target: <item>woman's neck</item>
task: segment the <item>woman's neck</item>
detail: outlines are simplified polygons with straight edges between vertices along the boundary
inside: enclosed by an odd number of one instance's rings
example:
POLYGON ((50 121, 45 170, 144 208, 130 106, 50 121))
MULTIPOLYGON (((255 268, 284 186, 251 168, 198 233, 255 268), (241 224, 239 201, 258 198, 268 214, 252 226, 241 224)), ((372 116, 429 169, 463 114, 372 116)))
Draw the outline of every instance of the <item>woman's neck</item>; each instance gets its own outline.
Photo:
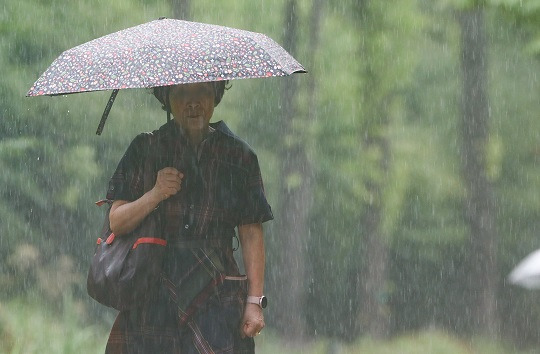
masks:
POLYGON ((186 132, 185 131, 187 139, 189 143, 192 147, 196 147, 207 137, 209 133, 208 129, 204 130, 206 131, 186 132))
POLYGON ((181 133, 186 139, 188 142, 190 146, 195 147, 199 145, 208 135, 210 132, 214 130, 214 129, 209 126, 208 126, 201 130, 195 130, 185 129, 182 125, 175 122, 177 126, 177 127, 181 133))

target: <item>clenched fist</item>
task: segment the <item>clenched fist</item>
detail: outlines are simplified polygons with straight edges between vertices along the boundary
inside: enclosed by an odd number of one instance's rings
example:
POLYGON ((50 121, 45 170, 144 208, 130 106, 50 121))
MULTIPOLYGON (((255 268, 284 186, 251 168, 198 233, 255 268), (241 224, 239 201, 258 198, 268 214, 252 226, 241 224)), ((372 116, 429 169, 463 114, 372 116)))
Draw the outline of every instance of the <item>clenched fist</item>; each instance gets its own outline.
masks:
POLYGON ((155 185, 152 190, 152 193, 161 201, 167 199, 181 190, 181 186, 184 175, 175 168, 171 167, 166 167, 158 172, 155 185))
POLYGON ((265 325, 262 310, 258 305, 254 304, 246 304, 243 317, 241 322, 240 333, 242 338, 249 337, 254 337, 259 334, 265 325))

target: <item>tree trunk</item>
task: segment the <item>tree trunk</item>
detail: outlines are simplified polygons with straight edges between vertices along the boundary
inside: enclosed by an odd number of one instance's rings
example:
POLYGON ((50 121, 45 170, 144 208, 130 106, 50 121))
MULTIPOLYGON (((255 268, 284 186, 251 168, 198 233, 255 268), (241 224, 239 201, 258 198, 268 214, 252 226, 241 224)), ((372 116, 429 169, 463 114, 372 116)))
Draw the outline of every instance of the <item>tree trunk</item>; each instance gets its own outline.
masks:
POLYGON ((171 3, 173 14, 173 18, 183 20, 190 20, 191 16, 190 11, 190 0, 172 0, 171 3))
MULTIPOLYGON (((360 292, 362 300, 360 319, 361 331, 373 338, 382 339, 389 337, 390 319, 387 301, 388 271, 388 250, 385 236, 382 230, 382 207, 384 186, 387 181, 383 180, 369 181, 366 186, 371 200, 362 218, 365 235, 365 252, 363 256, 364 261, 361 270, 360 292)), ((362 146, 368 149, 381 151, 378 169, 382 171, 381 175, 386 176, 388 172, 388 164, 390 152, 389 143, 386 137, 367 139, 362 146)), ((385 126, 382 130, 386 130, 385 126)))
MULTIPOLYGON (((282 129, 281 157, 280 168, 281 172, 280 205, 278 210, 276 224, 277 234, 280 238, 280 262, 279 266, 281 270, 277 273, 279 278, 276 283, 277 290, 276 307, 273 308, 277 327, 286 338, 295 341, 302 341, 306 333, 306 326, 304 313, 307 281, 306 272, 306 254, 307 238, 309 234, 308 221, 308 215, 311 208, 311 169, 307 160, 301 132, 295 130, 293 121, 298 121, 296 105, 298 86, 298 77, 294 75, 282 79, 283 84, 281 96, 282 110, 280 125, 282 129)), ((296 51, 298 21, 295 0, 288 0, 285 9, 285 17, 284 48, 294 56, 296 51)))
POLYGON ((366 189, 369 194, 370 200, 360 218, 361 222, 359 235, 364 235, 365 248, 363 247, 364 253, 359 255, 362 263, 358 264, 357 287, 361 302, 356 326, 361 326, 354 329, 354 335, 361 333, 366 334, 373 338, 382 339, 389 336, 390 328, 390 317, 388 305, 388 254, 387 237, 384 233, 382 226, 382 213, 384 200, 383 193, 387 182, 386 177, 389 171, 390 151, 390 144, 386 135, 388 130, 389 122, 389 115, 387 107, 391 106, 392 94, 388 91, 383 99, 373 92, 381 92, 380 85, 382 74, 377 72, 373 63, 378 57, 376 39, 381 29, 372 24, 380 22, 369 17, 375 16, 370 11, 371 1, 364 0, 357 3, 359 33, 362 33, 360 45, 361 51, 360 56, 361 74, 364 81, 362 103, 363 114, 367 115, 365 130, 362 134, 364 138, 360 138, 362 149, 378 152, 379 159, 372 168, 379 170, 379 180, 371 179, 366 182, 366 189))
POLYGON ((486 145, 488 137, 490 112, 486 87, 487 66, 486 43, 484 28, 484 15, 482 9, 476 8, 460 12, 461 40, 461 62, 463 86, 462 97, 461 131, 462 139, 461 158, 463 175, 466 191, 465 207, 466 219, 470 228, 470 244, 468 258, 469 264, 468 283, 471 308, 465 310, 470 313, 473 328, 483 334, 494 336, 498 334, 497 295, 498 278, 497 261, 497 228, 495 222, 495 205, 493 188, 486 174, 486 145))
POLYGON ((314 122, 317 118, 317 113, 316 109, 317 105, 317 73, 314 72, 316 59, 315 57, 319 46, 320 38, 320 25, 323 12, 323 0, 313 0, 312 5, 310 19, 310 27, 309 46, 311 55, 307 58, 309 67, 308 71, 310 72, 306 79, 307 83, 308 97, 308 123, 314 122))

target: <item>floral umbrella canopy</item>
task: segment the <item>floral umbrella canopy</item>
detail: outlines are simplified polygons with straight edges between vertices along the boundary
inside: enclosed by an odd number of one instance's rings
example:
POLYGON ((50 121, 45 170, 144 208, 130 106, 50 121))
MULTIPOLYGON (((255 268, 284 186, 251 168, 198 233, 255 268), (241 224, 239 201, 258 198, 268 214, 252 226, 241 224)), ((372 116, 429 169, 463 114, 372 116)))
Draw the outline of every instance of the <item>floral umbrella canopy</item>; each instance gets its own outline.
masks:
POLYGON ((101 128, 119 89, 134 88, 147 88, 187 83, 253 78, 284 76, 307 72, 295 59, 273 40, 263 34, 216 25, 170 19, 159 19, 98 38, 63 52, 38 79, 28 92, 26 96, 55 95, 104 90, 114 90, 100 124, 101 128))

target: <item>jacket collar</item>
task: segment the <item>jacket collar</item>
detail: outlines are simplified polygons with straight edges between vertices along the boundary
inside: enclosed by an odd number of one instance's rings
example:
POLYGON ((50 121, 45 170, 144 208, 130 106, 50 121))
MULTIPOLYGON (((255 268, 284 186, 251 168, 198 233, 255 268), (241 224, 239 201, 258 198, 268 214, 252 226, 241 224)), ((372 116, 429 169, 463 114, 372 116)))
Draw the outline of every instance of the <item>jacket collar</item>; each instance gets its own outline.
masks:
MULTIPOLYGON (((187 139, 181 127, 180 127, 172 120, 160 127, 160 131, 169 133, 176 139, 182 140, 183 142, 187 142, 187 139)), ((224 121, 220 121, 213 123, 208 124, 218 132, 232 138, 239 139, 228 127, 224 121)))

